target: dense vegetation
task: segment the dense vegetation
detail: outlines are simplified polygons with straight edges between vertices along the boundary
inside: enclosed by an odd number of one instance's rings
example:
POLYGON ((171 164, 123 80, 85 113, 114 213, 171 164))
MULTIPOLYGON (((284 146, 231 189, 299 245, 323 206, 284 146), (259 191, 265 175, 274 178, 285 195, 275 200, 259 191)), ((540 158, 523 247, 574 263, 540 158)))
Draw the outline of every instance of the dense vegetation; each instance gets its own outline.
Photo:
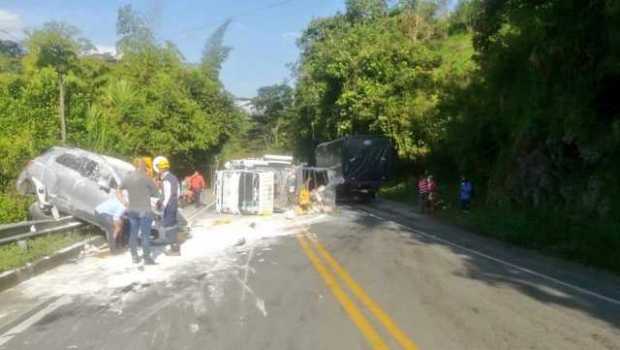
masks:
POLYGON ((204 168, 242 124, 243 115, 234 105, 232 97, 225 91, 219 79, 219 70, 230 49, 221 44, 228 22, 219 28, 206 42, 203 58, 200 64, 189 65, 171 42, 158 43, 144 18, 127 6, 119 9, 117 26, 119 59, 110 55, 92 54, 93 45, 86 39, 81 37, 78 29, 66 24, 53 22, 28 32, 23 44, 3 40, 0 45, 0 222, 12 221, 23 217, 26 201, 17 198, 14 193, 14 180, 27 161, 51 146, 61 144, 65 138, 63 124, 66 120, 66 144, 127 158, 135 156, 164 154, 171 158, 174 167, 181 172, 193 167, 204 168))
MULTIPOLYGON (((468 219, 459 217, 485 232, 511 241, 620 271, 618 216, 620 209, 620 152, 620 111, 616 89, 620 84, 620 4, 616 1, 589 1, 567 0, 536 1, 514 0, 461 1, 449 11, 440 1, 415 1, 347 0, 346 12, 311 21, 299 40, 301 54, 296 66, 296 83, 293 100, 282 115, 291 117, 279 122, 299 156, 311 160, 313 147, 319 142, 350 134, 377 134, 391 137, 400 157, 399 175, 403 178, 416 176, 426 169, 439 176, 446 202, 451 203, 459 172, 468 175, 476 184, 476 207, 468 219)), ((412 191, 411 181, 403 180, 393 191, 412 191)))

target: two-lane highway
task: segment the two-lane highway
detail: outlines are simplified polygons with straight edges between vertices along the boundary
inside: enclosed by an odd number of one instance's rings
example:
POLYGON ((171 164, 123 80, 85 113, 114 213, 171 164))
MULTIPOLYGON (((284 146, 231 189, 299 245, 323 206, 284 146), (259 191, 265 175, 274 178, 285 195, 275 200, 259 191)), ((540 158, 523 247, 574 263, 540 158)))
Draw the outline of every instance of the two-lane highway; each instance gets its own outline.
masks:
POLYGON ((288 219, 277 216, 266 218, 233 217, 223 220, 210 214, 199 215, 194 226, 193 238, 187 242, 181 260, 159 255, 157 267, 134 267, 127 256, 90 257, 51 271, 2 294, 0 302, 0 349, 442 349, 620 349, 620 304, 613 293, 606 293, 607 286, 619 285, 616 277, 559 263, 555 267, 563 272, 552 273, 555 262, 526 252, 513 259, 514 249, 479 237, 451 236, 460 232, 417 216, 401 222, 405 215, 382 215, 353 208, 342 208, 337 215, 288 219), (438 237, 433 230, 446 234, 438 237))

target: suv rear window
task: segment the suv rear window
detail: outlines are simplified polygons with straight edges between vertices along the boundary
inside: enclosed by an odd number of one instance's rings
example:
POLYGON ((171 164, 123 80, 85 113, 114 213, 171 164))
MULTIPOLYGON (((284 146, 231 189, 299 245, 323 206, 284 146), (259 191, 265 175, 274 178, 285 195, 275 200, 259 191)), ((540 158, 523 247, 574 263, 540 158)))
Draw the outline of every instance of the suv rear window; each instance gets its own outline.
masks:
POLYGON ((71 154, 65 153, 56 158, 56 162, 60 164, 76 171, 80 171, 81 163, 80 159, 75 156, 71 154))

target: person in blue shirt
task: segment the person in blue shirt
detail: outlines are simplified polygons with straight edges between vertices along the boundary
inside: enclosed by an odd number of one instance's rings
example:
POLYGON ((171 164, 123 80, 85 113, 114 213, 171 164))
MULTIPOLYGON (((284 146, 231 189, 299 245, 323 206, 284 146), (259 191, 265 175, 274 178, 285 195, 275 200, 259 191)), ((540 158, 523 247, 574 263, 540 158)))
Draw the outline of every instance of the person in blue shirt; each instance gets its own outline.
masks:
POLYGON ((471 199, 473 195, 473 184, 465 176, 461 176, 460 188, 459 193, 459 200, 460 206, 462 210, 468 210, 471 203, 471 199))
POLYGON ((123 203, 123 194, 121 191, 117 191, 114 196, 99 204, 95 209, 95 213, 98 220, 104 227, 106 231, 106 234, 111 252, 115 252, 119 245, 119 241, 122 237, 124 218, 126 207, 123 203))

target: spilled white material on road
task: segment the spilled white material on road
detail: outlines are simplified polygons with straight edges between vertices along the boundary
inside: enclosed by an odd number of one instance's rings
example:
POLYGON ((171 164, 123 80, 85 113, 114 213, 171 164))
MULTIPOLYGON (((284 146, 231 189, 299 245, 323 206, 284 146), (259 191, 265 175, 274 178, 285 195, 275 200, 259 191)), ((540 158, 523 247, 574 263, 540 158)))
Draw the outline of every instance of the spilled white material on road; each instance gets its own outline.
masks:
MULTIPOLYGON (((66 297, 78 297, 100 305, 108 306, 111 311, 121 315, 128 303, 155 284, 165 286, 177 279, 199 274, 201 278, 210 281, 206 288, 215 302, 224 294, 217 280, 219 271, 240 268, 247 274, 248 266, 237 266, 235 254, 240 248, 234 246, 242 239, 246 240, 242 249, 249 249, 264 238, 275 237, 293 234, 308 224, 329 220, 327 215, 297 218, 294 222, 281 216, 275 215, 271 217, 232 217, 230 223, 218 224, 216 218, 195 220, 191 233, 192 237, 183 244, 181 257, 166 256, 155 251, 157 266, 137 266, 132 264, 129 253, 105 257, 89 256, 79 259, 76 263, 62 266, 25 282, 16 288, 25 296, 44 299, 61 296, 66 297)), ((256 300, 257 307, 266 316, 264 304, 256 300)), ((197 305, 195 300, 194 308, 205 313, 204 305, 197 305)))
POLYGON ((200 328, 198 324, 194 323, 193 323, 191 324, 190 325, 190 330, 192 333, 196 333, 198 332, 200 328))

